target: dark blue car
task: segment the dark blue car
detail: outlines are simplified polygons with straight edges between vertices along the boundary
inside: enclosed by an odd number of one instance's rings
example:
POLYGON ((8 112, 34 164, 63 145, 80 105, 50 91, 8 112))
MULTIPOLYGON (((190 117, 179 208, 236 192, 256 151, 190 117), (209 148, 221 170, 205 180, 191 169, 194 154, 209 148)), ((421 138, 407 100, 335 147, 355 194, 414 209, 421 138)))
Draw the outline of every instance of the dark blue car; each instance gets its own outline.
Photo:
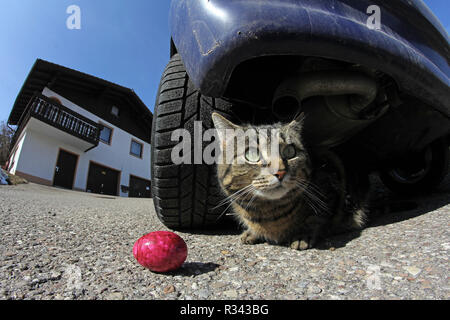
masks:
POLYGON ((449 167, 450 99, 450 50, 448 34, 422 0, 173 0, 170 13, 171 39, 170 61, 161 79, 152 130, 152 189, 157 215, 170 228, 204 228, 217 223, 225 208, 216 206, 223 199, 216 181, 214 164, 174 164, 170 154, 177 143, 171 140, 172 132, 183 127, 195 136, 195 121, 201 121, 203 130, 213 127, 211 114, 216 111, 236 122, 257 124, 289 121, 300 111, 306 114, 305 135, 310 147, 337 150, 352 155, 371 172, 378 172, 385 185, 395 192, 409 194, 431 191, 443 180, 449 167))

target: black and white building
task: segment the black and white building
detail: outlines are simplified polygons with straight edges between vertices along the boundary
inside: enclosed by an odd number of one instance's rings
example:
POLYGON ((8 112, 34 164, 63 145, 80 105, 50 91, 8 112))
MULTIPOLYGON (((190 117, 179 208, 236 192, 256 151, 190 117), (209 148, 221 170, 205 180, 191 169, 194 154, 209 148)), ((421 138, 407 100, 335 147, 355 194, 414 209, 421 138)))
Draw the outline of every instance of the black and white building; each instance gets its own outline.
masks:
POLYGON ((99 78, 42 60, 37 60, 29 74, 15 102, 8 120, 9 125, 17 126, 7 167, 10 172, 23 177, 35 183, 101 194, 128 197, 150 197, 151 174, 150 169, 150 142, 152 114, 134 91, 99 78))

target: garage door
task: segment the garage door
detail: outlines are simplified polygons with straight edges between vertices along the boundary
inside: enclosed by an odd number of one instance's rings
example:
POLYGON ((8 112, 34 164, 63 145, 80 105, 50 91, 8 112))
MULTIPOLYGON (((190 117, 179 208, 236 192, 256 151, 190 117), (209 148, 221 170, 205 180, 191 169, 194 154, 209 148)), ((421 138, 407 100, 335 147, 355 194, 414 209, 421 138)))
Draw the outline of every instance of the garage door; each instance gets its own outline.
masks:
POLYGON ((142 179, 134 176, 130 176, 129 195, 129 197, 142 198, 151 198, 151 181, 142 179))
POLYGON ((91 162, 90 164, 88 178, 87 188, 87 192, 116 196, 118 195, 118 191, 120 172, 116 170, 91 162))

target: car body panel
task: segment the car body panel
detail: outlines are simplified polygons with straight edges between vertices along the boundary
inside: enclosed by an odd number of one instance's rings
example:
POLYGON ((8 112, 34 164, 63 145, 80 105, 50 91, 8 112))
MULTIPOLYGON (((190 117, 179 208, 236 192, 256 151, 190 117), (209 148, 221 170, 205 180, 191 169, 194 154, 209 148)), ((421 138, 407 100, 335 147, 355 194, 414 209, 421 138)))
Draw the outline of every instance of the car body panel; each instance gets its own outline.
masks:
POLYGON ((253 58, 276 55, 289 55, 316 56, 359 64, 381 71, 395 79, 402 90, 428 103, 450 118, 450 72, 449 63, 450 51, 448 34, 434 15, 421 0, 205 0, 173 0, 170 13, 170 23, 172 39, 177 51, 181 55, 188 73, 194 84, 203 94, 214 97, 223 97, 233 72, 238 65, 253 58), (367 8, 372 5, 378 5, 381 9, 381 30, 370 29, 367 24, 368 17, 367 8))

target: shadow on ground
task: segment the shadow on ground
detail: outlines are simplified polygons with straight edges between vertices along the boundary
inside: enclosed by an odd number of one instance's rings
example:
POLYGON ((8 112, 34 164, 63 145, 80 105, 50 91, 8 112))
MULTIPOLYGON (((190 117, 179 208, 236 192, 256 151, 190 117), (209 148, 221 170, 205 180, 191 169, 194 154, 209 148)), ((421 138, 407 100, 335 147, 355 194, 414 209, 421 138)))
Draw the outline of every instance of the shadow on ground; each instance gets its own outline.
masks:
MULTIPOLYGON (((428 213, 444 207, 450 203, 450 175, 433 194, 416 197, 399 197, 389 191, 385 188, 378 185, 379 190, 375 196, 376 200, 384 206, 383 212, 371 212, 370 220, 366 229, 393 224, 408 220, 428 213)), ((331 248, 339 248, 344 247, 347 243, 361 235, 361 231, 355 231, 330 237, 319 243, 317 249, 329 250, 331 248)), ((377 180, 375 184, 379 183, 377 180)))
MULTIPOLYGON (((450 203, 450 174, 447 178, 435 192, 429 195, 411 198, 397 196, 384 188, 377 177, 373 177, 373 186, 376 191, 373 197, 373 202, 378 204, 375 212, 371 212, 370 221, 366 228, 372 228, 396 223, 411 219, 433 211, 443 207, 450 203)), ((242 233, 243 229, 231 216, 227 216, 214 228, 207 230, 193 230, 185 231, 193 234, 197 234, 217 236, 226 235, 238 235, 242 233)), ((354 231, 324 239, 317 244, 316 248, 320 250, 328 250, 332 248, 338 248, 345 247, 347 243, 360 236, 362 231, 354 231)))
POLYGON ((218 267, 219 269, 220 265, 215 263, 210 262, 206 263, 198 262, 185 262, 181 267, 175 271, 170 272, 166 273, 165 274, 173 276, 179 276, 190 277, 194 276, 194 277, 211 272, 214 272, 218 267))

